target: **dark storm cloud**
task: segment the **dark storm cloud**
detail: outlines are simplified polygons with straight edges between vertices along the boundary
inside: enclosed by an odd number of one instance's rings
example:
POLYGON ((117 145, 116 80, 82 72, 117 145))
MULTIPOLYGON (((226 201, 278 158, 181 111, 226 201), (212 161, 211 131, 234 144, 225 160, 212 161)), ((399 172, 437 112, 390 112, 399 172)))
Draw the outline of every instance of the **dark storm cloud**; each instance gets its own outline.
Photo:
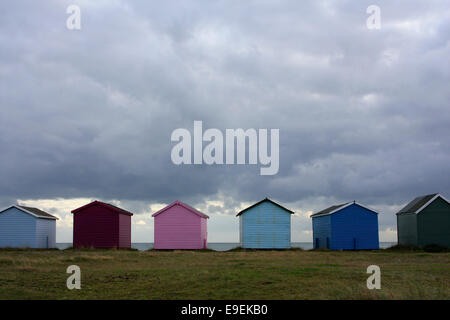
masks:
MULTIPOLYGON (((448 196, 450 189, 450 111, 450 59, 450 12, 446 1, 378 1, 382 15, 382 30, 367 30, 365 9, 374 1, 311 1, 307 3, 296 1, 190 1, 164 3, 143 1, 3 1, 0 5, 0 92, 1 202, 5 203, 17 198, 96 197, 127 201, 168 202, 178 199, 200 203, 205 199, 227 199, 226 207, 235 208, 242 201, 255 201, 267 196, 314 211, 331 202, 355 200, 382 208, 403 204, 416 195, 438 191, 448 196), (258 166, 174 166, 170 160, 170 134, 176 127, 192 130, 193 120, 203 120, 204 128, 280 128, 280 170, 277 176, 260 176, 258 166), (82 15, 82 31, 69 31, 65 26, 67 5, 80 4, 82 15)), ((386 226, 394 221, 392 217, 381 223, 386 226)), ((211 212, 219 211, 219 207, 211 206, 211 212)))

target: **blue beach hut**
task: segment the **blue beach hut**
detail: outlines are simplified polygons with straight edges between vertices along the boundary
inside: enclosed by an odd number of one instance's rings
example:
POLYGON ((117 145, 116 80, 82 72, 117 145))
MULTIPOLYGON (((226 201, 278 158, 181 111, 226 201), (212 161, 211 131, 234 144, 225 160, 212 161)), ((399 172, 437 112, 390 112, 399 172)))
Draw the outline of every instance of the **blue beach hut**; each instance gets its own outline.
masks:
POLYGON ((291 234, 291 216, 294 212, 267 198, 266 198, 243 210, 238 213, 240 228, 240 246, 243 248, 266 249, 285 249, 290 248, 291 234))
POLYGON ((334 250, 358 250, 379 249, 378 222, 378 213, 356 202, 343 203, 345 204, 335 205, 330 207, 312 215, 313 235, 314 248, 326 248, 334 250))
POLYGON ((0 247, 31 248, 56 248, 56 222, 57 218, 47 213, 36 208, 14 205, 0 211, 0 247))

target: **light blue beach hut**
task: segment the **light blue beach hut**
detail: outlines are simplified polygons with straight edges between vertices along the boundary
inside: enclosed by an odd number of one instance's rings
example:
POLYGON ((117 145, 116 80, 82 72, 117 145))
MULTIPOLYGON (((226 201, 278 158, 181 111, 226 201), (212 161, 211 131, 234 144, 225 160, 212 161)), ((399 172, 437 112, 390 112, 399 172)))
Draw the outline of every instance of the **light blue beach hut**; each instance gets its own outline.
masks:
POLYGON ((14 205, 0 211, 0 247, 29 248, 56 248, 56 222, 57 218, 43 211, 36 208, 14 205))
POLYGON ((243 248, 266 249, 286 249, 291 247, 291 216, 294 212, 267 198, 266 198, 243 210, 238 213, 240 228, 240 246, 243 248))

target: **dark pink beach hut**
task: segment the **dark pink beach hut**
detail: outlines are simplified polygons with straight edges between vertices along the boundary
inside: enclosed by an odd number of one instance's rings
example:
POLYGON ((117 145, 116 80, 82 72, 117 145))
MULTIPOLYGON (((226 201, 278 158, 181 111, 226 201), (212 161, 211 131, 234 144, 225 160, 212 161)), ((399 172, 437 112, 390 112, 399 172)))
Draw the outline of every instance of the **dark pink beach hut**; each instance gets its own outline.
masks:
POLYGON ((189 206, 180 201, 176 201, 160 210, 151 216, 155 218, 154 223, 154 249, 203 249, 207 248, 207 222, 208 216, 189 206))
POLYGON ((95 201, 72 211, 74 215, 73 238, 73 247, 112 248, 131 248, 131 219, 132 213, 110 204, 97 201, 95 201))

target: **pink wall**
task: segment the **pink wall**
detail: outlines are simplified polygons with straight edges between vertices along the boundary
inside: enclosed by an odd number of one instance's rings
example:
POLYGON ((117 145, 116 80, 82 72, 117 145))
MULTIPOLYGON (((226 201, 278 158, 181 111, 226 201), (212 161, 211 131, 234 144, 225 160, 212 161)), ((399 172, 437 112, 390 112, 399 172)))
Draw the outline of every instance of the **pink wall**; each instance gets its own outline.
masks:
POLYGON ((119 247, 124 248, 131 248, 131 217, 126 215, 119 214, 119 247))
POLYGON ((201 219, 201 233, 203 248, 206 249, 207 247, 207 219, 201 219))
POLYGON ((154 249, 202 249, 206 247, 207 241, 207 227, 206 216, 202 217, 178 202, 175 202, 154 215, 155 219, 154 224, 154 249))

